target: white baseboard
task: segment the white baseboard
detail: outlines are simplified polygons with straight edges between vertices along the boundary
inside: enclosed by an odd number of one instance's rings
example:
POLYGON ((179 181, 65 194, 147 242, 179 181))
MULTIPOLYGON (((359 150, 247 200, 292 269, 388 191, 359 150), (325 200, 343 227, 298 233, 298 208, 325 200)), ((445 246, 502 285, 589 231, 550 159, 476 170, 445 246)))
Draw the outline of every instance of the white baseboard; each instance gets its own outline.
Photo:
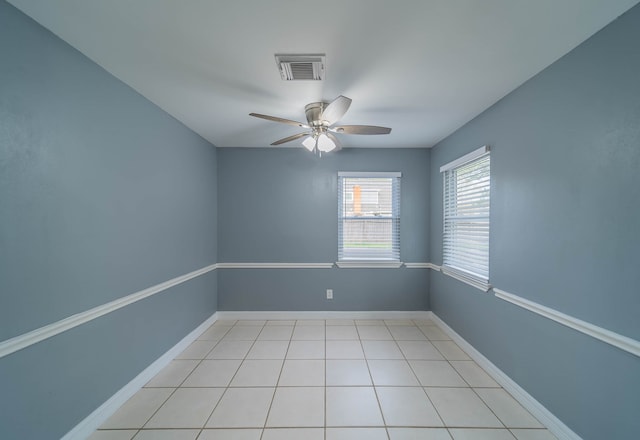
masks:
POLYGON ((217 313, 215 313, 196 328, 139 374, 66 434, 61 440, 83 440, 87 438, 111 416, 121 406, 176 357, 180 353, 195 340, 218 319, 217 313))
POLYGON ((526 409, 545 426, 552 433, 560 440, 581 440, 581 438, 526 391, 458 334, 433 312, 429 312, 433 321, 445 331, 452 339, 457 344, 482 368, 526 409))
POLYGON ((217 319, 226 319, 237 320, 241 319, 278 320, 317 319, 428 319, 431 312, 425 311, 217 311, 217 319))

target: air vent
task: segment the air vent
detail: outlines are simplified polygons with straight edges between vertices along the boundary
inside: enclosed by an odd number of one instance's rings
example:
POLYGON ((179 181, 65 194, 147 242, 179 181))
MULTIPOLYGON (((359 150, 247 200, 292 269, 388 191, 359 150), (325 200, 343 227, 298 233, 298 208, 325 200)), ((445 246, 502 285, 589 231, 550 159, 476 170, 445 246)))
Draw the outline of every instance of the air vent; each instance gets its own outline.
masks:
POLYGON ((282 79, 286 81, 299 80, 313 80, 317 81, 324 80, 325 76, 325 54, 299 55, 294 55, 276 54, 275 56, 277 65, 282 79))

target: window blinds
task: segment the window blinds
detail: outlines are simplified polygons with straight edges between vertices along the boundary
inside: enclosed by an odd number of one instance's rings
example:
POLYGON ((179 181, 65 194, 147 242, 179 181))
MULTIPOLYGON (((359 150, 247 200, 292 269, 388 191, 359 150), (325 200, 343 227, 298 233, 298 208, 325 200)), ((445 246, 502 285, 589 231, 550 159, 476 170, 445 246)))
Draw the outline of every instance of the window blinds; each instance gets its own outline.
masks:
POLYGON ((444 212, 443 245, 443 272, 444 272, 485 291, 489 290, 489 243, 490 221, 490 157, 488 147, 484 147, 458 160, 440 170, 444 172, 443 190, 444 212))
POLYGON ((339 203, 338 216, 338 261, 363 260, 400 261, 400 173, 355 173, 340 172, 338 176, 338 199, 339 203))

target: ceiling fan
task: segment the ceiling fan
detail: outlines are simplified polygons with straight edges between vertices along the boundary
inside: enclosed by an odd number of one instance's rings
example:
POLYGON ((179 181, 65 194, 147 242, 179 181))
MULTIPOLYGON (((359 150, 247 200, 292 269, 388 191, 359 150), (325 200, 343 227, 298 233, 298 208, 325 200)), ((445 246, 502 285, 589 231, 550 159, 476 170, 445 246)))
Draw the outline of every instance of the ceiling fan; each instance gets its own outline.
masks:
POLYGON ((347 111, 352 101, 351 99, 341 95, 329 103, 321 102, 310 103, 304 107, 307 120, 307 124, 287 119, 255 113, 249 113, 252 116, 272 121, 305 128, 310 130, 275 141, 270 145, 278 145, 306 137, 302 143, 309 151, 319 153, 328 152, 340 147, 340 143, 334 133, 369 135, 389 134, 392 128, 364 125, 352 125, 332 126, 342 118, 347 111))

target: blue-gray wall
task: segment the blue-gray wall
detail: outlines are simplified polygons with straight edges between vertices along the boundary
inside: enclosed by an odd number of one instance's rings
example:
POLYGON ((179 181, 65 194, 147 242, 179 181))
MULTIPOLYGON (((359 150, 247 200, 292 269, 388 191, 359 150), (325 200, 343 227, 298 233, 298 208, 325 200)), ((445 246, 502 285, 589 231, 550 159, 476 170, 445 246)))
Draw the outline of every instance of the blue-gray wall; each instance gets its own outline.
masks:
MULTIPOLYGON (((300 148, 274 149, 219 149, 218 154, 219 202, 219 262, 331 263, 337 260, 338 231, 337 208, 337 171, 402 171, 401 192, 401 260, 405 262, 428 262, 428 246, 429 152, 425 149, 345 149, 319 158, 300 148)), ((219 274, 218 306, 220 310, 428 310, 428 269, 335 269, 222 269, 219 274), (326 288, 334 289, 334 300, 325 300, 326 288)))
MULTIPOLYGON (((621 334, 640 340, 640 257, 640 20, 640 6, 636 7, 436 146, 431 152, 430 257, 435 264, 442 264, 442 180, 438 167, 484 144, 491 145, 492 179, 490 281, 496 287, 621 334)), ((438 273, 430 277, 430 301, 431 309, 584 439, 631 439, 640 436, 640 359, 634 356, 493 297, 438 273)))
MULTIPOLYGON (((4 340, 217 262, 217 160, 215 148, 7 3, 0 1, 0 340, 4 340)), ((58 439, 216 310, 217 273, 210 273, 0 359, 0 439, 58 439)))

